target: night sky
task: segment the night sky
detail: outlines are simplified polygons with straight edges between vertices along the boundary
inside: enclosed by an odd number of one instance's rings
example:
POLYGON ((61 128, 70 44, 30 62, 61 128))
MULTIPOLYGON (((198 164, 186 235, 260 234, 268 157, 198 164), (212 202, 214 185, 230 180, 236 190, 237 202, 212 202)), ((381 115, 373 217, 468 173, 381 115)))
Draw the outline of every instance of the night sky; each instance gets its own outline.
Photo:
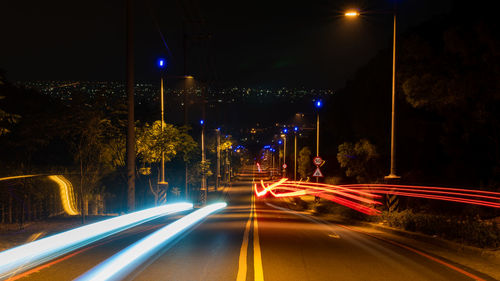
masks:
MULTIPOLYGON (((184 75, 182 38, 184 25, 188 35, 187 72, 221 86, 336 88, 342 87, 348 78, 380 50, 392 46, 392 15, 375 12, 391 10, 393 4, 391 0, 361 1, 223 1, 136 1, 136 41, 135 45, 136 81, 155 82, 159 74, 155 65, 156 58, 163 56, 168 59, 168 75, 184 75), (361 12, 373 12, 356 19, 347 19, 341 15, 349 7, 359 8, 361 12), (165 37, 170 53, 161 39, 156 23, 165 37)), ((3 1, 0 10, 0 23, 2 30, 0 49, 0 67, 11 81, 44 80, 75 80, 120 81, 125 78, 125 24, 124 1, 111 0, 101 1, 90 0, 86 1, 3 1)), ((427 19, 449 13, 452 5, 449 1, 415 0, 398 0, 398 34, 427 19)))

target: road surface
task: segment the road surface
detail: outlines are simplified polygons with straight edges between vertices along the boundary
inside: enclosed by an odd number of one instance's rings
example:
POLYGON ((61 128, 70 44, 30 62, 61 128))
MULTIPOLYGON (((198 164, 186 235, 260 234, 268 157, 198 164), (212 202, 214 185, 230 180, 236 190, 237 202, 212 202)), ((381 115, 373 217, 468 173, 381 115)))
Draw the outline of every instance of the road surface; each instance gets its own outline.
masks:
MULTIPOLYGON (((129 275, 129 279, 140 280, 319 280, 435 280, 473 280, 477 277, 487 280, 493 279, 474 271, 433 256, 363 234, 344 226, 320 223, 307 215, 280 208, 264 200, 256 199, 252 196, 251 182, 234 183, 227 193, 226 198, 228 205, 224 210, 209 217, 186 233, 129 275)), ((183 214, 155 220, 97 242, 23 274, 13 277, 19 280, 72 280, 132 243, 183 215, 183 214)))

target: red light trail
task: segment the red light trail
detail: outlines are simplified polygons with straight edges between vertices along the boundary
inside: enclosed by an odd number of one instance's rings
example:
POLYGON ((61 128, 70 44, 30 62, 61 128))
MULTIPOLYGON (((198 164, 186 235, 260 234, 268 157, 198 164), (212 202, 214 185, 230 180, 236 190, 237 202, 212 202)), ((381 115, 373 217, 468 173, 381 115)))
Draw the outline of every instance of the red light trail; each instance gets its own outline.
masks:
POLYGON ((390 194, 407 197, 438 200, 476 205, 496 208, 500 208, 500 193, 498 192, 453 188, 404 185, 368 184, 334 185, 308 182, 294 181, 289 181, 285 177, 277 181, 266 185, 262 179, 260 184, 262 189, 258 190, 257 184, 254 185, 255 193, 259 198, 269 193, 276 198, 285 197, 294 197, 308 195, 314 195, 331 201, 369 215, 377 215, 381 212, 373 207, 382 204, 375 199, 381 199, 383 194, 390 194))

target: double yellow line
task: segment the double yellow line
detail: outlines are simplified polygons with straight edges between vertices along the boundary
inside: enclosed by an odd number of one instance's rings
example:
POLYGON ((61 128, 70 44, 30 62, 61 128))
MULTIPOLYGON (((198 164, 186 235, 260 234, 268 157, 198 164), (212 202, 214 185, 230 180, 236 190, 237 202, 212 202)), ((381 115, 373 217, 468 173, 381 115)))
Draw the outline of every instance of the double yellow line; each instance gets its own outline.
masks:
POLYGON ((253 219, 253 242, 254 264, 254 281, 264 281, 261 253, 258 230, 258 225, 257 214, 255 208, 255 199, 254 194, 252 191, 251 208, 250 215, 245 227, 242 245, 240 251, 238 272, 236 281, 245 281, 247 273, 247 259, 249 240, 249 236, 252 219, 253 219))

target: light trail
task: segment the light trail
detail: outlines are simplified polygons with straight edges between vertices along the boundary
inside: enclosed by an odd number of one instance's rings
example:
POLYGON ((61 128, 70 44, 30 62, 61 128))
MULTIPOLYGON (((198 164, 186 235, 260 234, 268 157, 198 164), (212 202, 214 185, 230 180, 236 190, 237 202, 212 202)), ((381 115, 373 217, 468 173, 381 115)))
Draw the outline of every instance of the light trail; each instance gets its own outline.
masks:
POLYGON ((496 208, 500 208, 500 193, 498 192, 452 188, 403 185, 367 184, 335 185, 295 181, 289 181, 285 178, 266 186, 261 179, 261 191, 257 190, 257 185, 254 185, 256 197, 261 197, 268 193, 275 197, 292 197, 308 195, 315 195, 364 213, 372 215, 381 213, 379 211, 361 204, 359 202, 371 205, 380 205, 381 203, 372 199, 381 198, 381 195, 390 194, 408 197, 438 200, 496 208))
POLYGON ((159 250, 180 233, 209 215, 227 206, 227 203, 215 203, 193 212, 151 234, 126 248, 103 262, 76 279, 80 281, 95 280, 119 280, 132 271, 141 264, 148 258, 159 250))
MULTIPOLYGON (((73 186, 72 186, 71 182, 61 175, 50 175, 47 177, 58 185, 61 203, 65 212, 69 215, 78 215, 79 213, 77 209, 73 186)), ((36 174, 34 175, 23 175, 15 176, 0 178, 0 181, 13 180, 18 179, 29 178, 33 177, 48 176, 43 174, 36 174)))
POLYGON ((61 201, 63 208, 68 215, 78 215, 79 213, 77 210, 73 187, 71 183, 64 176, 60 175, 52 175, 47 177, 55 182, 59 187, 61 201))
MULTIPOLYGON (((257 190, 257 184, 254 185, 255 193, 257 197, 261 197, 268 193, 268 192, 275 197, 293 197, 302 196, 308 194, 313 194, 363 213, 370 215, 377 215, 381 212, 372 207, 368 207, 357 202, 336 196, 324 194, 325 193, 315 191, 314 188, 318 188, 325 192, 335 193, 335 195, 339 195, 358 201, 372 205, 381 204, 380 202, 355 195, 344 192, 345 190, 356 192, 356 190, 351 190, 347 188, 340 188, 344 190, 342 191, 331 189, 326 189, 322 187, 318 187, 311 183, 307 182, 287 182, 287 178, 282 178, 282 179, 267 186, 264 183, 261 179, 262 192, 257 190), (286 190, 289 192, 275 193, 273 190, 286 190)), ((362 192, 362 194, 365 194, 371 197, 381 197, 378 195, 374 195, 370 193, 362 192)))
POLYGON ((20 176, 15 176, 0 178, 0 181, 10 180, 17 179, 32 177, 39 176, 41 175, 18 175, 20 176))
POLYGON ((0 279, 5 279, 14 274, 22 272, 79 248, 106 237, 150 220, 173 213, 192 209, 193 205, 189 203, 177 203, 160 206, 109 219, 77 228, 29 243, 1 252, 0 253, 0 279))

